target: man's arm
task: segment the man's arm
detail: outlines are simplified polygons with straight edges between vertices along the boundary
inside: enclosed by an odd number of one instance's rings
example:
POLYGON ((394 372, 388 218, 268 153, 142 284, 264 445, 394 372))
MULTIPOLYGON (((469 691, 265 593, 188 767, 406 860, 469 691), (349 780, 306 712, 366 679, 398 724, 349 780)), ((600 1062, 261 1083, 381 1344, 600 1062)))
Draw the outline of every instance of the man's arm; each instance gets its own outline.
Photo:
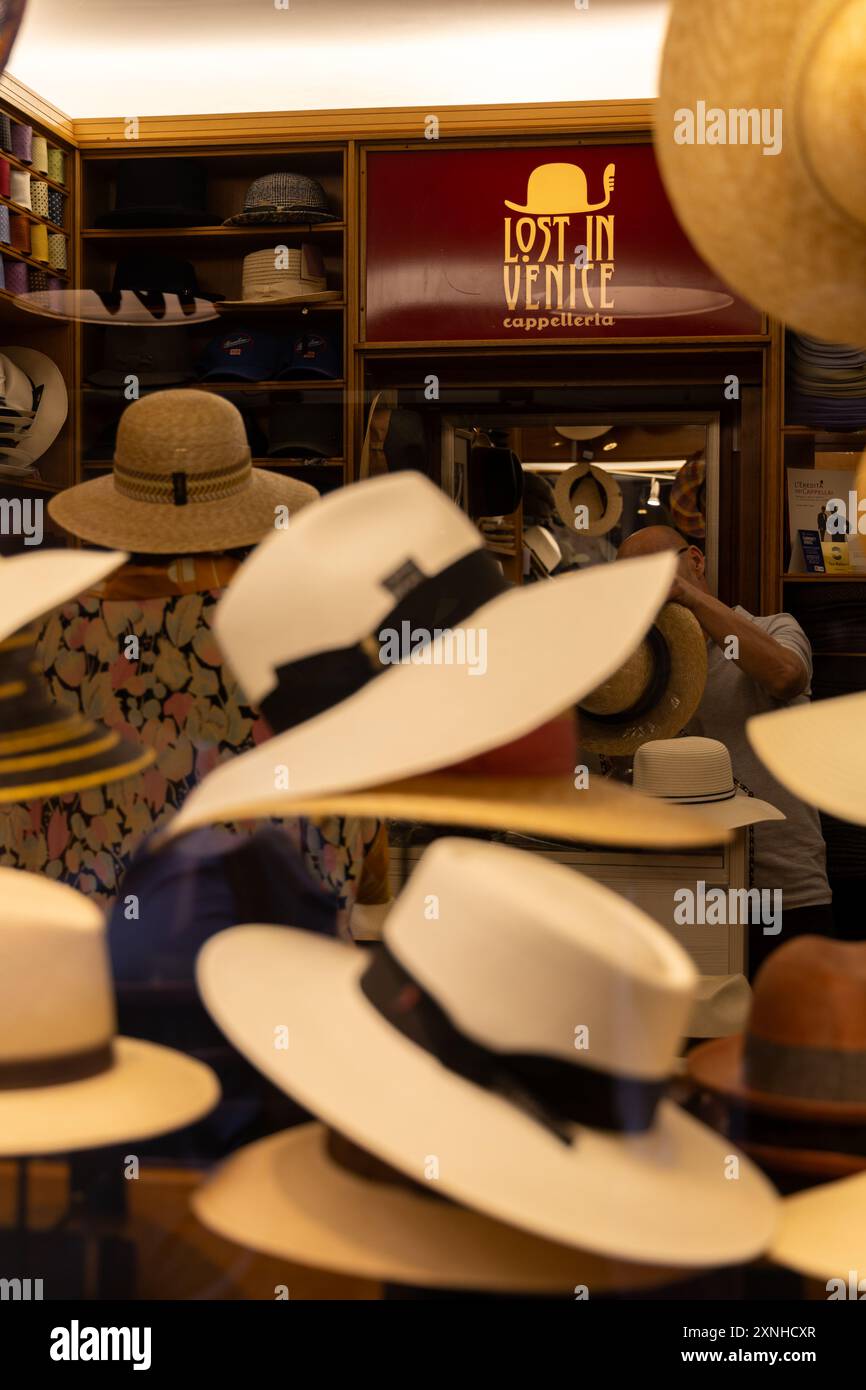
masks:
POLYGON ((794 651, 779 642, 746 617, 742 617, 718 599, 681 579, 676 578, 669 598, 686 606, 693 612, 706 633, 722 650, 730 636, 737 637, 739 654, 735 663, 772 698, 779 701, 788 701, 803 693, 809 683, 809 673, 801 657, 794 651))

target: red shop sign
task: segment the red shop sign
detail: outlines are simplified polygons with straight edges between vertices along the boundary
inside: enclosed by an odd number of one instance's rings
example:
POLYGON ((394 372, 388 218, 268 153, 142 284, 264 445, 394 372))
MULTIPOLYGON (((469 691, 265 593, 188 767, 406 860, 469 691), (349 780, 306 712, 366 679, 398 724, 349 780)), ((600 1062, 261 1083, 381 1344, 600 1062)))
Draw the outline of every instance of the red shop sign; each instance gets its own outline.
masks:
POLYGON ((423 149, 367 153, 365 339, 369 342, 426 343, 492 340, 516 344, 571 339, 744 336, 762 332, 761 313, 735 296, 700 259, 677 221, 663 187, 651 145, 592 146, 497 149, 449 149, 432 146, 423 149))

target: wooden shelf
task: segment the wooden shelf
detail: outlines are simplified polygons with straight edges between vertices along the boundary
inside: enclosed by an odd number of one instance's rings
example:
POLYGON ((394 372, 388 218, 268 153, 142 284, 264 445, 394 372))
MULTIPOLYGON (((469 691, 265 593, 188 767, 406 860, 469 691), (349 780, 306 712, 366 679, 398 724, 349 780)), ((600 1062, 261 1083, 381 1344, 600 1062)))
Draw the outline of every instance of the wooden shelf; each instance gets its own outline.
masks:
POLYGON ((0 244, 0 254, 22 262, 57 278, 68 281, 69 277, 68 271, 63 271, 52 268, 48 262, 42 262, 6 244, 0 244))
MULTIPOLYGON (((345 385, 345 379, 323 381, 287 381, 283 380, 255 382, 231 381, 210 381, 204 382, 190 381, 181 385, 175 389, 193 389, 216 392, 220 394, 232 392, 260 394, 267 393, 297 393, 309 391, 341 391, 345 385)), ((85 384, 81 389, 85 394, 108 397, 122 397, 122 388, 93 386, 85 384)), ((144 395, 168 388, 158 387, 144 387, 139 394, 144 395)))
POLYGON ((343 220, 322 224, 261 224, 237 227, 212 226, 171 228, 87 228, 82 231, 81 238, 95 241, 102 240, 201 239, 278 238, 287 234, 313 236, 343 232, 346 228, 343 220))
POLYGON ((63 485, 46 481, 42 479, 2 473, 0 477, 0 489, 7 486, 15 486, 45 492, 56 493, 63 490, 63 485))
MULTIPOLYGON (((34 169, 31 165, 18 160, 10 151, 0 150, 0 158, 4 159, 12 168, 25 172, 46 183, 49 187, 61 192, 68 197, 70 193, 69 185, 58 183, 39 171, 34 169)), ((71 158, 68 151, 61 150, 67 161, 71 158)), ((62 148, 56 145, 52 148, 62 148)))
POLYGON ((29 221, 46 226, 49 230, 63 234, 68 237, 68 233, 64 227, 55 223, 32 210, 0 195, 0 205, 6 206, 10 211, 24 217, 29 221))
POLYGON ((341 311, 346 307, 344 300, 326 301, 322 302, 298 300, 287 304, 249 303, 227 306, 216 300, 214 306, 221 318, 237 314, 263 316, 272 316, 285 315, 299 312, 305 315, 318 312, 341 311))
POLYGON ((866 570, 858 574, 828 574, 824 575, 812 574, 784 574, 780 577, 784 583, 823 583, 846 582, 855 582, 866 584, 866 570))

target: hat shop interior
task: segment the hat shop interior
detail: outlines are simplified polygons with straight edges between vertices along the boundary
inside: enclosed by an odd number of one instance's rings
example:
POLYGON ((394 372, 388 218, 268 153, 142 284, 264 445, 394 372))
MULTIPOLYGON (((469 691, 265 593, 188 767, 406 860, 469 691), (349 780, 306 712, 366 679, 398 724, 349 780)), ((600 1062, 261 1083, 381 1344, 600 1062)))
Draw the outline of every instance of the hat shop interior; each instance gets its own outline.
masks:
POLYGON ((0 9, 0 1299, 99 1304, 350 1300, 587 1299, 605 1309, 665 1302, 776 1303, 771 1322, 807 1322, 819 1302, 866 1297, 866 236, 862 1, 624 0, 420 6, 213 0, 202 41, 200 3, 29 0, 0 9), (497 59, 478 71, 481 36, 497 59))

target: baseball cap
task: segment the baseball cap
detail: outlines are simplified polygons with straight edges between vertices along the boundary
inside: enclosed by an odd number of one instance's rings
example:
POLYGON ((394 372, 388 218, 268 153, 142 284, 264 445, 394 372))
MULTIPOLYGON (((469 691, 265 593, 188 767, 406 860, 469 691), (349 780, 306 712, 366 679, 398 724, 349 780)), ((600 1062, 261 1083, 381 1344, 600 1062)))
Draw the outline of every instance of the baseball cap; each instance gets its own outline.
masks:
POLYGON ((251 330, 241 328, 222 332, 211 340, 200 357, 197 366, 199 380, 211 380, 236 379, 255 381, 275 380, 278 374, 282 353, 280 341, 266 332, 257 329, 251 330))
POLYGON ((331 379, 339 378, 341 372, 339 348, 333 337, 315 332, 306 332, 297 336, 285 345, 279 376, 284 379, 322 378, 331 379))

